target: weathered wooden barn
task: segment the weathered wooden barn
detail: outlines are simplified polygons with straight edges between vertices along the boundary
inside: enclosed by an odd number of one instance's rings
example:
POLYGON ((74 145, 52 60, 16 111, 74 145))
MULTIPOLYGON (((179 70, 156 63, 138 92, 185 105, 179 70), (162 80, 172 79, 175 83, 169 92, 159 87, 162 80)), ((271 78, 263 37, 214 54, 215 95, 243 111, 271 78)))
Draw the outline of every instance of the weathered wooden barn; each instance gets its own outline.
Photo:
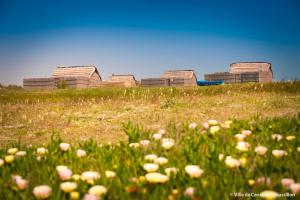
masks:
POLYGON ((118 83, 118 82, 122 84, 126 87, 133 87, 137 86, 137 82, 134 75, 130 74, 113 74, 108 78, 107 82, 114 83, 118 83))
MULTIPOLYGON (((100 74, 95 66, 71 66, 67 67, 63 66, 58 66, 54 71, 52 75, 52 78, 58 78, 58 79, 62 78, 73 77, 79 80, 84 80, 88 79, 89 80, 88 83, 84 82, 85 83, 81 83, 86 85, 86 87, 98 87, 100 84, 102 80, 100 74)), ((69 83, 68 86, 72 86, 72 82, 69 83)))
POLYGON ((234 74, 253 73, 258 73, 258 82, 272 82, 273 78, 273 73, 271 65, 271 63, 265 62, 236 62, 238 63, 234 63, 230 64, 229 74, 230 73, 234 74))
POLYGON ((194 70, 168 70, 167 72, 166 70, 162 77, 170 80, 170 86, 197 86, 197 78, 195 73, 194 70))
POLYGON ((61 87, 76 88, 88 88, 97 87, 101 84, 102 80, 100 75, 96 67, 94 66, 72 66, 68 67, 62 66, 58 66, 54 71, 51 77, 49 78, 31 78, 23 79, 23 85, 24 89, 53 89, 61 87))
POLYGON ((237 63, 233 63, 230 65, 229 72, 220 72, 209 74, 205 74, 203 78, 207 81, 223 81, 226 83, 232 83, 253 82, 272 82, 273 76, 272 68, 271 67, 271 63, 263 62, 241 62, 237 63))

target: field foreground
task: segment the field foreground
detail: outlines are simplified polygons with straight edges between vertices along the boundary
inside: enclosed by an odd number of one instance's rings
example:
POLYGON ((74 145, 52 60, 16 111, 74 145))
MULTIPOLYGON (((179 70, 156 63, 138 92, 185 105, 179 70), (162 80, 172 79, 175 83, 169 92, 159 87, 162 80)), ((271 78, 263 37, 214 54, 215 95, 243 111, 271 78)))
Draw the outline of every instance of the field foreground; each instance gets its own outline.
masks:
POLYGON ((73 90, 43 91, 29 91, 6 89, 0 89, 1 126, 0 131, 1 146, 0 151, 0 199, 148 199, 257 199, 299 199, 300 187, 300 89, 300 82, 285 83, 229 85, 213 87, 185 88, 156 88, 73 90))
MULTIPOLYGON (((113 144, 99 144, 93 140, 71 145, 62 142, 57 133, 53 133, 52 138, 48 145, 40 146, 32 146, 16 145, 9 149, 0 149, 0 199, 32 199, 36 198, 65 199, 168 199, 236 199, 235 195, 243 194, 264 195, 264 199, 275 199, 277 194, 282 199, 299 199, 300 187, 300 139, 299 135, 300 115, 292 118, 285 117, 268 120, 258 120, 254 121, 240 120, 227 121, 221 124, 212 119, 200 126, 194 123, 184 124, 180 127, 170 126, 165 130, 146 130, 131 123, 124 124, 124 131, 128 136, 128 143, 120 142, 113 144)), ((243 197, 243 199, 250 199, 250 197, 243 197)), ((260 199, 257 195, 254 199, 260 199)))

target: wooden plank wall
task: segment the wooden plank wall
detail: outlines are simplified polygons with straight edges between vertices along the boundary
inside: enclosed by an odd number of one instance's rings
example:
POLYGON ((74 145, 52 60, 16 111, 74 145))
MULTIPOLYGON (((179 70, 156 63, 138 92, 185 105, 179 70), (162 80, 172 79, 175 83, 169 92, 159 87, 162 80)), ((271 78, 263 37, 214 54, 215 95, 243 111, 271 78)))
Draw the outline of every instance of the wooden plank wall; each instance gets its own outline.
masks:
POLYGON ((259 77, 259 73, 257 72, 251 72, 235 74, 225 72, 223 73, 206 74, 205 76, 205 80, 208 81, 224 81, 224 83, 233 83, 250 82, 260 82, 259 77))
POLYGON ((100 82, 99 87, 125 87, 125 83, 123 82, 113 82, 105 81, 101 81, 101 84, 100 82))
POLYGON ((23 79, 23 85, 24 89, 30 89, 28 90, 37 89, 55 89, 56 87, 55 82, 53 78, 26 78, 28 79, 23 79))
POLYGON ((162 86, 170 86, 170 79, 162 78, 147 78, 145 79, 141 79, 141 86, 146 87, 153 87, 157 86, 155 87, 162 86))
POLYGON ((33 78, 23 79, 23 85, 24 89, 53 89, 57 88, 59 84, 63 81, 65 81, 68 88, 85 88, 89 87, 89 78, 85 77, 56 77, 54 78, 33 78))

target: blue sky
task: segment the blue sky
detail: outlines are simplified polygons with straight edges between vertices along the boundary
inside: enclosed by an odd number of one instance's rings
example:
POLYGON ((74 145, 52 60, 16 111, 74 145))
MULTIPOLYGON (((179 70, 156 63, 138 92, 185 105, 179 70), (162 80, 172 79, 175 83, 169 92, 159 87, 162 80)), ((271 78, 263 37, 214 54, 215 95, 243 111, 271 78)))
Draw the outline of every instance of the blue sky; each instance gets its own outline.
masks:
POLYGON ((240 61, 265 61, 272 62, 275 80, 300 78, 300 2, 296 0, 229 0, 223 1, 219 0, 203 1, 199 0, 173 1, 161 0, 117 1, 111 0, 53 1, 46 1, 0 0, 0 84, 22 84, 23 77, 49 77, 57 65, 96 65, 105 80, 112 73, 130 73, 135 74, 137 78, 152 77, 160 76, 166 69, 194 69, 197 73, 199 79, 203 79, 203 74, 219 71, 227 71, 230 63, 240 61))

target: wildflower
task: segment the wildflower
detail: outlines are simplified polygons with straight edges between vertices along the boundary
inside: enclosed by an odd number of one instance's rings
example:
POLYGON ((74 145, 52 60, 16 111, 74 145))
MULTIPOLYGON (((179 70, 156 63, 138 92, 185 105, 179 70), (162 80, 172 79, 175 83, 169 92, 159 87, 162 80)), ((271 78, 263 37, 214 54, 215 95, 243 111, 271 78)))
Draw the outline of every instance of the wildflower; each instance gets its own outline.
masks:
POLYGON ((221 161, 224 159, 224 154, 219 154, 218 158, 220 162, 221 161))
POLYGON ((160 173, 154 172, 150 173, 149 173, 145 175, 146 180, 150 183, 164 183, 168 181, 169 180, 168 176, 164 175, 160 173))
POLYGON ((289 188, 290 186, 290 185, 294 184, 294 179, 288 178, 283 178, 282 180, 281 178, 281 183, 285 188, 289 188))
POLYGON ((152 163, 147 163, 143 165, 143 169, 147 171, 148 172, 154 172, 155 171, 159 168, 158 164, 152 163))
POLYGON ((290 136, 286 136, 286 140, 291 141, 297 138, 293 135, 288 135, 290 136))
POLYGON ((105 188, 103 185, 96 185, 92 187, 88 190, 88 192, 89 194, 94 195, 100 197, 106 194, 107 192, 106 186, 105 188))
POLYGON ((83 149, 79 149, 76 151, 77 157, 85 157, 86 155, 86 151, 82 150, 83 149))
POLYGON ((179 190, 177 189, 172 189, 172 194, 176 196, 177 195, 179 194, 179 190))
POLYGON ((139 182, 144 182, 146 180, 145 176, 139 176, 138 181, 139 182))
POLYGON ((72 179, 75 181, 79 181, 81 177, 79 174, 74 174, 73 176, 72 174, 72 179))
POLYGON ((250 136, 252 132, 250 131, 252 130, 242 130, 241 134, 245 135, 246 136, 250 136))
POLYGON ((68 169, 68 167, 63 165, 60 165, 56 166, 56 171, 58 172, 62 170, 68 169))
POLYGON ((157 155, 153 154, 148 154, 150 155, 146 155, 144 158, 145 160, 150 161, 154 161, 157 157, 157 155))
POLYGON ((72 171, 69 169, 62 169, 58 171, 59 178, 64 181, 66 180, 70 180, 72 176, 72 171))
POLYGON ((166 141, 162 143, 162 147, 167 150, 171 149, 174 145, 174 142, 172 141, 166 141))
POLYGON ((230 168, 236 168, 240 166, 240 161, 231 157, 232 156, 227 156, 225 159, 225 164, 230 168))
POLYGON ((270 190, 265 190, 267 191, 264 191, 260 193, 260 197, 262 197, 264 199, 268 200, 272 200, 276 199, 276 198, 278 195, 279 194, 275 192, 270 190))
POLYGON ((142 140, 139 142, 141 146, 142 145, 144 147, 145 147, 149 146, 150 142, 150 140, 142 140))
POLYGON ((239 159, 240 165, 244 167, 245 166, 247 162, 247 158, 245 157, 243 157, 239 159))
POLYGON ((283 136, 279 134, 273 134, 272 137, 273 140, 278 141, 282 140, 283 138, 283 136))
POLYGON ((160 129, 158 132, 159 134, 163 135, 167 132, 163 129, 160 129))
POLYGON ((159 157, 155 159, 154 162, 159 165, 163 165, 168 163, 168 159, 163 157, 159 157))
POLYGON ((19 148, 11 148, 7 150, 7 153, 11 155, 13 155, 17 153, 18 149, 19 148))
POLYGON ((14 175, 12 176, 13 182, 15 182, 19 190, 24 190, 28 185, 28 181, 22 178, 22 176, 18 175, 14 175))
POLYGON ((295 194, 299 194, 300 192, 300 183, 294 183, 290 185, 290 190, 295 194))
POLYGON ((77 183, 73 182, 64 182, 60 184, 60 188, 63 192, 68 193, 69 193, 76 189, 77 187, 77 183))
POLYGON ((218 132, 220 129, 220 127, 216 125, 217 126, 211 126, 210 129, 210 133, 214 134, 218 132))
POLYGON ((133 148, 137 148, 141 146, 140 145, 139 143, 131 143, 130 142, 129 147, 133 148))
POLYGON ((184 195, 189 197, 192 198, 193 197, 195 192, 195 188, 193 187, 189 187, 185 189, 187 190, 184 191, 184 195))
POLYGON ((203 170, 197 165, 188 165, 185 167, 185 171, 190 177, 194 178, 198 178, 203 174, 203 170))
POLYGON ((246 137, 246 135, 242 134, 236 134, 235 137, 236 138, 240 141, 243 141, 246 137))
POLYGON ((283 150, 273 150, 272 152, 273 156, 275 156, 277 158, 281 158, 282 156, 286 156, 287 154, 287 152, 283 150))
POLYGON ((81 174, 81 179, 84 181, 90 182, 91 180, 91 182, 100 178, 100 174, 98 172, 94 171, 86 171, 81 174))
POLYGON ((25 151, 19 151, 14 155, 17 157, 21 157, 27 155, 27 152, 25 151))
POLYGON ((297 147, 297 151, 300 152, 300 147, 297 147))
POLYGON ((209 124, 206 122, 205 122, 202 124, 203 128, 208 129, 209 128, 209 124))
POLYGON ((117 174, 113 171, 105 171, 105 174, 107 178, 114 178, 116 175, 117 174))
POLYGON ((70 144, 66 143, 60 143, 60 145, 59 145, 61 150, 64 151, 64 152, 69 150, 70 148, 70 144))
POLYGON ((189 129, 195 129, 197 126, 197 124, 195 123, 190 123, 189 125, 189 129))
POLYGON ((262 156, 265 155, 268 149, 267 147, 262 146, 259 146, 255 147, 255 153, 262 156))
POLYGON ((72 191, 70 194, 70 199, 73 200, 78 200, 80 197, 80 193, 76 191, 72 191))
POLYGON ((237 149, 240 151, 244 152, 249 150, 249 145, 250 147, 249 143, 242 141, 240 142, 238 142, 236 148, 237 149))
POLYGON ((0 166, 1 168, 4 164, 4 160, 0 158, 0 166))
POLYGON ((51 186, 50 188, 48 185, 41 185, 39 186, 34 187, 33 192, 34 196, 38 199, 46 199, 50 197, 52 192, 51 186))
POLYGON ((171 174, 175 174, 173 175, 177 174, 178 169, 174 167, 170 167, 165 169, 165 174, 166 172, 167 176, 170 176, 171 174))
POLYGON ((12 155, 8 155, 4 157, 5 162, 10 163, 12 163, 14 160, 14 156, 12 155))
POLYGON ((37 155, 41 156, 46 154, 48 152, 47 149, 43 148, 45 147, 39 147, 41 148, 37 148, 36 153, 37 151, 37 155))
POLYGON ((249 181, 248 179, 248 184, 249 186, 253 186, 255 184, 255 180, 251 179, 249 181))
POLYGON ((89 194, 85 194, 84 198, 82 199, 85 200, 100 200, 98 199, 100 198, 95 195, 89 194))
POLYGON ((258 178, 257 178, 255 182, 256 185, 265 185, 270 186, 272 183, 271 179, 269 177, 263 176, 258 178))
POLYGON ((160 140, 162 138, 162 134, 158 133, 155 134, 154 133, 152 137, 156 140, 160 140))
POLYGON ((209 120, 208 119, 208 123, 210 126, 214 126, 218 125, 218 121, 213 119, 209 120))
POLYGON ((226 122, 225 120, 223 127, 227 129, 230 128, 230 127, 233 122, 231 120, 227 120, 226 122))

